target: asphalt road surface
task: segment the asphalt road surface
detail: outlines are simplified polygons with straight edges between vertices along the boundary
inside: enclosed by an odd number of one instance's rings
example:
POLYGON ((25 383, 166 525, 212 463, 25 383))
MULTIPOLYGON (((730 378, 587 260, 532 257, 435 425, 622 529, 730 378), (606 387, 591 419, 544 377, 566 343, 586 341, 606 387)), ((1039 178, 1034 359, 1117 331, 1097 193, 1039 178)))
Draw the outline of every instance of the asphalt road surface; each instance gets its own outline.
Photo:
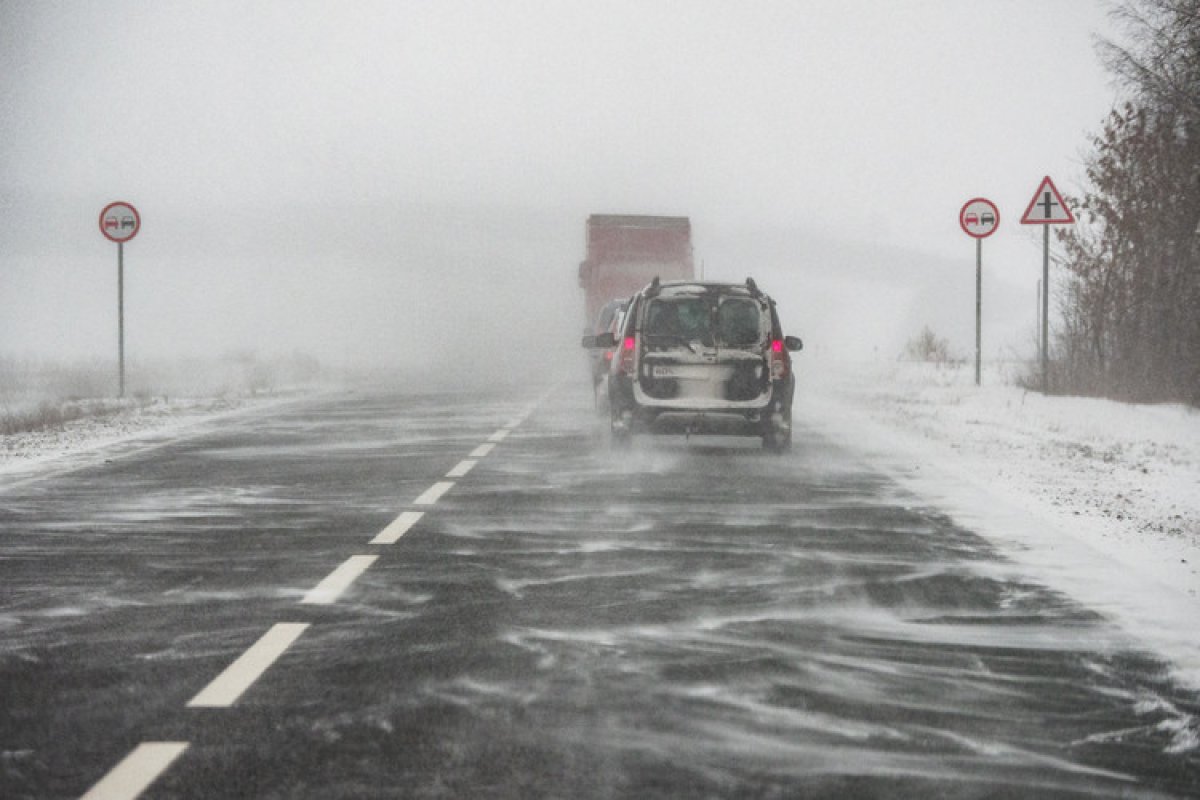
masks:
POLYGON ((972 531, 963 529, 797 415, 796 450, 782 457, 763 453, 752 440, 642 440, 624 455, 606 449, 582 378, 544 394, 516 389, 493 396, 376 391, 326 396, 220 421, 183 438, 115 454, 55 475, 0 487, 0 798, 404 798, 1183 797, 1200 795, 1197 695, 1172 684, 1164 666, 1097 614, 1030 580, 972 531))

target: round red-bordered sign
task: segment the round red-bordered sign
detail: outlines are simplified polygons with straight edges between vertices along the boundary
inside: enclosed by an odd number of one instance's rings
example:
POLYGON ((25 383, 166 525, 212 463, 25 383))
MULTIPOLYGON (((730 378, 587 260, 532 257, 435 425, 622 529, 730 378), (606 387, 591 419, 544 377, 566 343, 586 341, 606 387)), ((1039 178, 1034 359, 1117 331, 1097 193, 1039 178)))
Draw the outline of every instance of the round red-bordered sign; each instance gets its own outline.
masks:
POLYGON ((985 238, 995 232, 1000 222, 1000 215, 996 206, 990 201, 984 198, 974 198, 967 202, 960 211, 959 219, 960 225, 967 235, 979 239, 985 238))
POLYGON ((140 229, 140 216, 135 208, 131 204, 124 202, 114 202, 105 207, 100 213, 99 224, 101 232, 106 238, 118 243, 127 241, 135 236, 140 229))

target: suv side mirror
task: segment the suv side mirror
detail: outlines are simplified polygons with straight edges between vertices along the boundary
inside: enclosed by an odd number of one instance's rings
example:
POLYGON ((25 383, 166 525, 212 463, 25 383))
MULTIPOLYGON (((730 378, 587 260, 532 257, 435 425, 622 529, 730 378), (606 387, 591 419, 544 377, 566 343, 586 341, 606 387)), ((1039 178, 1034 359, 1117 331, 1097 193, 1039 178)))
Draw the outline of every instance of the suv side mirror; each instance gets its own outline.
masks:
POLYGON ((616 340, 614 334, 607 332, 592 336, 584 336, 581 343, 584 348, 593 349, 611 349, 616 347, 616 340))
POLYGON ((786 336, 784 339, 784 344, 787 350, 793 352, 799 351, 803 349, 803 342, 799 337, 793 336, 786 336))

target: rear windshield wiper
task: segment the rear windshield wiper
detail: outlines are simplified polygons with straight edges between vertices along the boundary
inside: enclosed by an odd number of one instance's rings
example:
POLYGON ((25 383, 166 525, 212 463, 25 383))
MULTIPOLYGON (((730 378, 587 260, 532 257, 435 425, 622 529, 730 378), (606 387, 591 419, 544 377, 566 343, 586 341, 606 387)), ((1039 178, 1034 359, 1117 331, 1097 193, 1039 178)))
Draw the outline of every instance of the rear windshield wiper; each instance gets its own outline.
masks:
POLYGON ((763 346, 762 340, 754 340, 752 341, 744 341, 733 343, 726 341, 720 342, 718 346, 725 349, 734 349, 750 351, 760 350, 763 346))
POLYGON ((653 333, 643 333, 644 338, 655 343, 666 343, 686 346, 693 354, 697 352, 693 346, 692 341, 686 336, 675 334, 653 333))

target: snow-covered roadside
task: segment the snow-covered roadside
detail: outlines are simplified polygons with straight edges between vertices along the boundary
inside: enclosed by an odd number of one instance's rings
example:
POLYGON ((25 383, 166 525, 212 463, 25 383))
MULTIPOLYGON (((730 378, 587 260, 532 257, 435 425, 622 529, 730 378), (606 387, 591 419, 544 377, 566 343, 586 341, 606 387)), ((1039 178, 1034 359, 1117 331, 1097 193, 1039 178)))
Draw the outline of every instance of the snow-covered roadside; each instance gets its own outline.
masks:
POLYGON ((292 392, 268 395, 204 398, 175 398, 131 405, 119 412, 85 417, 33 431, 0 435, 0 488, 76 468, 123 453, 164 442, 183 435, 201 425, 233 415, 249 412, 292 401, 304 396, 292 392))
POLYGON ((1198 689, 1200 682, 1200 412, 1183 406, 1142 406, 1085 398, 1047 397, 1012 386, 997 369, 985 373, 982 387, 975 387, 973 366, 953 367, 900 363, 836 365, 810 361, 799 364, 803 370, 796 411, 810 423, 857 447, 923 497, 932 498, 951 515, 991 538, 1019 563, 1099 612, 1104 613, 1171 660, 1180 678, 1198 689))

